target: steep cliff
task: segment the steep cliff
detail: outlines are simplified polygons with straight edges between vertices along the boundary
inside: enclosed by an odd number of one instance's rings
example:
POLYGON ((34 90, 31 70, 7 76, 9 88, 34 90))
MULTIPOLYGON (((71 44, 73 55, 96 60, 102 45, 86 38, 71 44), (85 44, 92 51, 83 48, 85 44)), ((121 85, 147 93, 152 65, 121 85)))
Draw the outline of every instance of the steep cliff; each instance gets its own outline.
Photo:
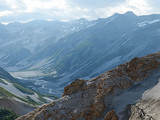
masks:
POLYGON ((124 64, 120 65, 116 68, 106 72, 97 77, 90 80, 83 80, 77 79, 69 85, 64 88, 64 93, 62 98, 55 100, 49 104, 44 105, 36 110, 18 118, 17 120, 96 120, 100 119, 111 120, 129 120, 127 119, 134 120, 153 120, 158 120, 158 113, 152 114, 155 107, 153 106, 157 106, 156 110, 160 109, 157 104, 158 98, 154 97, 158 95, 152 96, 152 89, 158 89, 153 87, 158 83, 160 75, 160 53, 151 54, 140 58, 135 58, 128 62, 124 64), (149 106, 153 110, 147 110, 147 105, 151 105, 149 106), (146 119, 144 118, 150 115, 150 119, 146 119), (148 104, 152 102, 154 104, 148 104), (148 115, 145 113, 151 113, 148 115), (141 119, 138 117, 144 117, 141 119))

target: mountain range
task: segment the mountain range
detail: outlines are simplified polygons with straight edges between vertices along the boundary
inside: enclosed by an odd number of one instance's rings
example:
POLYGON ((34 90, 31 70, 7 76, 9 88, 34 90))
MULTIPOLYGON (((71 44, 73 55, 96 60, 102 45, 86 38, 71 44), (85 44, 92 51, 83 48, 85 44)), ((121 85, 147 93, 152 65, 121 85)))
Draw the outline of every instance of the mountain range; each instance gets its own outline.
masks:
POLYGON ((0 107, 14 111, 17 115, 24 115, 17 119, 18 120, 42 119, 65 120, 113 120, 160 120, 159 111, 159 101, 160 97, 159 92, 159 75, 160 47, 160 15, 156 14, 139 16, 130 11, 124 14, 116 13, 109 17, 89 21, 83 18, 77 20, 65 22, 63 21, 56 21, 36 20, 25 23, 16 22, 5 25, 0 23, 0 107), (44 104, 49 102, 49 104, 44 104))
MULTIPOLYGON (((107 18, 100 19, 89 21, 85 19, 81 19, 73 21, 68 22, 56 21, 46 21, 42 20, 32 21, 28 23, 11 23, 7 25, 0 25, 0 33, 2 34, 0 38, 0 51, 1 49, 0 58, 0 65, 10 72, 14 76, 23 79, 27 79, 28 81, 26 84, 33 89, 41 92, 54 94, 58 96, 61 96, 63 92, 63 88, 75 79, 78 78, 90 79, 102 73, 107 70, 111 69, 135 57, 139 57, 145 55, 156 52, 160 50, 159 34, 160 20, 160 15, 157 14, 141 16, 137 16, 132 12, 128 12, 124 14, 119 14, 117 13, 107 18), (30 78, 36 81, 29 83, 30 78)), ((21 81, 25 82, 24 80, 21 81)))

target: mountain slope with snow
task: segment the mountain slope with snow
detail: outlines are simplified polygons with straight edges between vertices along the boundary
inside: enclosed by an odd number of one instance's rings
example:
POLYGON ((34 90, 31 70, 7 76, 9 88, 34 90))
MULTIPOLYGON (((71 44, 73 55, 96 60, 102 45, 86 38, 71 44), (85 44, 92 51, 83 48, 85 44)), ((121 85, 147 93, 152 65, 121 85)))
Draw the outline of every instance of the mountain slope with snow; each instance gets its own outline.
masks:
POLYGON ((156 52, 160 50, 159 33, 160 21, 160 15, 156 14, 152 15, 141 16, 137 16, 132 12, 128 12, 124 14, 115 14, 110 17, 106 18, 89 21, 82 19, 77 20, 68 22, 52 21, 32 21, 28 23, 23 24, 19 23, 11 23, 6 26, 2 25, 1 29, 7 34, 2 40, 0 37, 0 42, 4 43, 0 45, 0 65, 4 66, 14 76, 20 78, 24 75, 23 79, 28 80, 28 86, 40 92, 51 93, 56 95, 61 96, 64 87, 75 79, 78 78, 82 78, 89 79, 102 73, 107 70, 111 69, 137 56, 139 57, 148 54, 156 52), (37 83, 42 85, 38 86, 37 83), (35 80, 32 83, 31 80, 35 80))
MULTIPOLYGON (((0 58, 0 65, 3 67, 14 67, 17 63, 30 56, 41 49, 51 44, 52 43, 54 43, 60 39, 70 34, 81 30, 94 23, 94 21, 90 22, 84 19, 80 19, 75 21, 69 22, 53 21, 37 20, 26 23, 16 23, 18 22, 7 24, 9 25, 0 25, 0 51, 1 49, 0 58)), ((20 67, 22 66, 18 66, 17 69, 20 67)), ((13 71, 13 69, 10 70, 13 71)))
POLYGON ((149 22, 151 23, 142 27, 139 27, 139 23, 146 20, 148 21, 152 21, 160 19, 160 15, 155 15, 155 17, 151 16, 137 16, 131 12, 127 12, 126 14, 115 14, 109 18, 97 20, 95 25, 72 34, 61 39, 57 42, 46 47, 40 51, 30 57, 26 60, 19 63, 17 65, 23 66, 23 63, 27 63, 28 67, 28 70, 39 70, 46 74, 54 72, 57 74, 51 74, 48 76, 44 76, 44 79, 54 82, 54 84, 57 84, 59 90, 57 91, 62 91, 64 86, 70 82, 77 78, 86 78, 88 79, 100 74, 107 70, 108 70, 137 56, 142 56, 147 54, 156 52, 160 50, 159 43, 160 45, 159 38, 159 33, 160 21, 153 22, 149 22))

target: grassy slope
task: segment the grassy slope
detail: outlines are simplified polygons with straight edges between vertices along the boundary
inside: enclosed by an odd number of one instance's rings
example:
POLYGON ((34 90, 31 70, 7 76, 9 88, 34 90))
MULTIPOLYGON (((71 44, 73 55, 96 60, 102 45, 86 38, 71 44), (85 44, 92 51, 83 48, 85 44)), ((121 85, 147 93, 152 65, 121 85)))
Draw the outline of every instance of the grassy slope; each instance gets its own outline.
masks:
POLYGON ((6 83, 5 83, 0 77, 0 82, 6 85, 8 84, 6 83))
POLYGON ((29 99, 27 100, 23 98, 17 96, 13 94, 1 87, 0 88, 0 96, 6 98, 10 98, 14 97, 24 102, 34 105, 38 105, 39 104, 34 101, 35 100, 29 99))
MULTIPOLYGON (((47 103, 47 100, 42 97, 48 97, 52 99, 56 99, 59 98, 53 95, 44 95, 36 92, 28 88, 26 88, 21 85, 17 83, 14 82, 12 83, 14 87, 18 89, 20 91, 24 93, 29 95, 33 95, 35 92, 38 96, 38 99, 43 103, 47 103)), ((26 98, 21 98, 15 95, 14 95, 6 90, 2 88, 0 88, 0 92, 1 90, 0 95, 2 97, 15 97, 27 103, 35 105, 36 105, 40 104, 38 103, 31 98, 32 97, 26 96, 26 98)), ((3 79, 0 79, 0 82, 7 85, 7 83, 5 83, 3 79)), ((9 82, 12 82, 8 80, 6 80, 9 82)))
POLYGON ((12 83, 14 86, 15 87, 22 92, 28 94, 33 95, 34 93, 34 91, 28 88, 26 88, 21 85, 17 83, 12 83))
POLYGON ((57 99, 57 97, 52 95, 45 95, 38 93, 31 89, 24 87, 25 86, 21 84, 18 79, 17 79, 13 77, 6 71, 2 68, 0 66, 0 83, 6 84, 7 86, 7 84, 4 80, 13 84, 13 86, 23 93, 26 94, 26 98, 21 98, 13 94, 6 90, 1 87, 0 90, 0 97, 10 98, 13 97, 20 99, 20 100, 33 105, 37 105, 40 104, 45 103, 48 101, 42 97, 48 97, 52 99, 57 99), (38 103, 32 99, 29 95, 34 95, 35 92, 38 96, 39 101, 43 102, 42 103, 38 103))

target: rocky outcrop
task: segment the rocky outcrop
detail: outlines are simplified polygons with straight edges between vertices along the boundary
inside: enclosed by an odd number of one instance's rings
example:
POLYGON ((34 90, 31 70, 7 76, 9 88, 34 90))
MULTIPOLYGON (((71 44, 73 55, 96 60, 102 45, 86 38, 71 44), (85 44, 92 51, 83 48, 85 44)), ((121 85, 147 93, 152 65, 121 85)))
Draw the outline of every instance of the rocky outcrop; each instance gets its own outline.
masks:
POLYGON ((79 89, 80 89, 80 88, 84 83, 86 81, 83 80, 77 79, 69 85, 64 88, 64 92, 63 96, 71 94, 75 92, 79 89))
POLYGON ((104 120, 118 120, 118 116, 117 116, 115 111, 111 110, 113 111, 108 112, 104 118, 104 120))
MULTIPOLYGON (((109 102, 109 98, 117 92, 114 91, 122 91, 126 89, 128 89, 134 84, 139 82, 140 81, 144 80, 150 72, 158 68, 160 64, 159 62, 160 60, 160 53, 156 53, 140 58, 135 58, 128 62, 124 64, 120 65, 116 68, 106 72, 97 77, 90 80, 80 80, 78 79, 71 83, 71 84, 64 88, 64 92, 63 97, 39 108, 34 111, 27 114, 17 119, 18 120, 96 120, 99 118, 104 118, 105 112, 107 110, 112 110, 112 105, 111 107, 109 103, 106 102, 107 99, 109 102)), ((118 118, 115 112, 111 111, 105 116, 105 120, 117 120, 118 118)), ((132 120, 134 119, 129 119, 132 120)))
MULTIPOLYGON (((131 108, 131 116, 129 120, 155 120, 152 116, 146 114, 143 109, 142 109, 137 106, 133 105, 131 108)), ((157 120, 159 119, 155 119, 157 120)))
POLYGON ((143 97, 141 100, 136 103, 136 104, 131 106, 131 115, 129 120, 160 120, 160 99, 148 98, 144 99, 143 97))

